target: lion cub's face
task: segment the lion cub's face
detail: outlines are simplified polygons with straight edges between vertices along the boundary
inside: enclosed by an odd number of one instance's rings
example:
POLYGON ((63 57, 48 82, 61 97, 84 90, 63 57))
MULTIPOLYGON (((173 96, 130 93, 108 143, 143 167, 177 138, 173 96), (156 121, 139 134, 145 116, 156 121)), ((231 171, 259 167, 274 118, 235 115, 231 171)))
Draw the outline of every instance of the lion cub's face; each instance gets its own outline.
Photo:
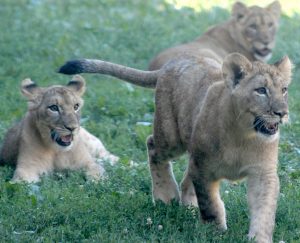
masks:
POLYGON ((275 38, 281 11, 280 3, 276 1, 271 4, 265 8, 254 6, 247 8, 243 3, 237 2, 233 7, 232 13, 234 18, 236 22, 236 35, 239 42, 245 49, 252 53, 254 53, 254 57, 258 60, 265 62, 271 58, 272 54, 272 50, 275 45, 275 38))
POLYGON ((238 54, 234 54, 225 59, 223 66, 223 74, 232 95, 232 101, 235 108, 235 114, 237 118, 237 126, 241 126, 245 131, 249 131, 249 134, 257 134, 265 138, 273 138, 277 137, 279 124, 287 122, 288 118, 288 86, 290 82, 292 65, 289 59, 286 57, 274 65, 270 65, 259 62, 255 62, 252 64, 244 57, 238 54))
POLYGON ((84 103, 81 97, 85 90, 85 82, 78 74, 65 86, 52 86, 45 88, 39 87, 29 79, 23 80, 21 90, 23 94, 28 100, 28 108, 30 113, 34 116, 36 125, 39 133, 45 143, 50 144, 51 147, 61 150, 69 150, 72 146, 75 140, 80 127, 80 109, 84 103))

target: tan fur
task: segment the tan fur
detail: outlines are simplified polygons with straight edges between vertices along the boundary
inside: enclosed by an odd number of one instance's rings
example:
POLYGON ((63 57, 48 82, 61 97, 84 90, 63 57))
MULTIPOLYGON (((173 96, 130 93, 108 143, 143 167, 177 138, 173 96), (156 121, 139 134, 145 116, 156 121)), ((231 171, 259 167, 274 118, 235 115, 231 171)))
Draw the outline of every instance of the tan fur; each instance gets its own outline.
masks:
POLYGON ((39 180, 40 175, 49 173, 54 170, 73 169, 85 169, 87 177, 98 180, 104 174, 104 169, 101 165, 96 163, 96 158, 115 160, 119 159, 107 151, 100 140, 81 127, 79 123, 80 117, 80 109, 83 105, 83 101, 81 97, 85 90, 85 81, 78 75, 71 80, 67 86, 52 86, 45 88, 38 87, 35 83, 28 79, 23 80, 21 90, 23 94, 28 100, 28 110, 21 122, 12 127, 7 133, 4 140, 0 155, 0 159, 1 163, 7 163, 16 165, 16 169, 13 177, 13 181, 18 181, 35 182, 39 180), (54 140, 59 138, 61 145, 54 140))
POLYGON ((158 54, 151 62, 149 66, 149 70, 156 70, 161 68, 166 63, 171 60, 184 54, 188 54, 203 57, 210 57, 221 63, 225 56, 233 52, 238 52, 242 54, 252 61, 256 60, 265 61, 270 59, 275 43, 275 36, 278 26, 281 9, 279 2, 276 1, 265 8, 263 8, 256 6, 246 7, 242 2, 236 2, 233 6, 231 19, 221 24, 215 26, 211 28, 201 36, 194 41, 167 49, 158 54))
MULTIPOLYGON (((251 218, 249 237, 261 243, 272 242, 272 233, 274 228, 276 205, 279 189, 279 182, 277 174, 278 146, 279 137, 278 124, 286 122, 288 117, 287 88, 290 82, 292 65, 287 56, 273 65, 256 62, 251 63, 247 58, 237 53, 227 56, 222 65, 213 59, 205 57, 201 58, 186 56, 173 61, 165 66, 158 72, 153 72, 157 77, 155 102, 156 106, 153 134, 147 140, 149 163, 152 180, 153 199, 169 203, 173 200, 181 200, 182 204, 199 206, 203 221, 214 222, 223 230, 227 229, 225 208, 219 193, 219 184, 222 179, 238 180, 244 177, 248 178, 248 196, 251 218), (185 152, 189 152, 190 162, 181 185, 181 194, 172 171, 171 159, 185 152)), ((59 70, 64 73, 89 72, 88 65, 93 64, 93 72, 101 72, 113 64, 96 60, 75 60, 67 63, 59 70)), ((120 70, 114 69, 109 74, 119 77, 120 70)), ((140 80, 139 85, 143 86, 143 80, 140 80)), ((147 81, 144 86, 149 87, 147 81)))

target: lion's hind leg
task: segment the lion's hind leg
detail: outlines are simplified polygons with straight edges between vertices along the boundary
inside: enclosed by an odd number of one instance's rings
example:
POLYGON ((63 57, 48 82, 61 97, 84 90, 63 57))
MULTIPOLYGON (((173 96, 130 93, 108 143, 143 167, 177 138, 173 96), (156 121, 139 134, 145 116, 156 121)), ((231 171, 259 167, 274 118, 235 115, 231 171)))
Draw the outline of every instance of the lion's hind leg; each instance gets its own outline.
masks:
POLYGON ((182 204, 186 206, 189 206, 198 207, 197 197, 195 191, 193 183, 189 175, 188 174, 188 170, 187 170, 181 183, 181 195, 180 199, 182 204))
POLYGON ((179 201, 179 191, 178 186, 173 173, 172 166, 171 162, 169 160, 174 157, 174 154, 166 152, 169 150, 160 149, 162 148, 156 146, 153 136, 154 135, 150 135, 147 140, 147 146, 148 152, 149 164, 152 180, 152 187, 153 201, 161 200, 165 203, 170 203, 172 200, 179 201))

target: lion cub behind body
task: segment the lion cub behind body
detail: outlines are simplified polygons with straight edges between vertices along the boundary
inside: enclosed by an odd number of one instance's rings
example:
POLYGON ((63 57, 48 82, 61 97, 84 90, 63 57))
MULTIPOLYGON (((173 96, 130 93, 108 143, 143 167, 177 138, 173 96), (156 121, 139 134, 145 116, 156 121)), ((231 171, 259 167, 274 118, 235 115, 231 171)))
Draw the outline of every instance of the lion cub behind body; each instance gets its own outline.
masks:
POLYGON ((109 74, 135 84, 145 87, 156 87, 155 100, 155 114, 153 134, 148 138, 147 143, 150 170, 152 178, 153 199, 169 203, 174 199, 181 200, 183 204, 198 206, 203 220, 215 222, 221 229, 227 229, 225 209, 219 193, 219 184, 222 179, 236 180, 246 177, 248 181, 248 200, 251 217, 249 236, 260 243, 272 242, 272 236, 275 220, 276 205, 279 189, 279 180, 277 174, 278 146, 279 138, 279 124, 287 121, 288 115, 287 88, 291 79, 291 63, 287 57, 271 66, 260 62, 250 62, 245 56, 235 53, 226 57, 222 65, 213 59, 205 57, 201 58, 197 57, 184 56, 167 64, 157 71, 142 71, 98 60, 87 59, 70 61, 60 68, 60 72, 65 74, 88 73, 98 73, 109 74), (188 150, 190 159, 188 168, 181 184, 181 194, 174 176, 170 160, 180 155, 188 150))
POLYGON ((252 61, 257 60, 266 62, 272 57, 272 51, 275 46, 275 37, 278 26, 281 10, 280 2, 276 1, 265 8, 263 8, 256 6, 246 7, 242 2, 236 2, 232 9, 232 16, 230 20, 215 26, 211 28, 201 36, 194 41, 166 49, 157 55, 151 62, 149 66, 149 70, 156 70, 161 68, 164 64, 173 59, 184 54, 194 55, 200 57, 206 56, 214 59, 221 63, 224 58, 230 53, 237 52, 242 54, 252 61))
POLYGON ((105 171, 101 165, 96 163, 97 158, 108 159, 116 162, 118 158, 107 151, 99 139, 94 136, 80 126, 80 110, 83 105, 83 101, 81 97, 85 90, 85 81, 78 74, 65 86, 52 86, 45 88, 39 87, 29 79, 23 80, 21 90, 23 94, 28 100, 28 110, 23 119, 9 130, 6 135, 1 149, 0 158, 1 165, 5 163, 16 165, 16 169, 13 177, 13 181, 18 181, 35 182, 39 180, 40 175, 49 173, 54 170, 73 169, 82 169, 86 171, 86 175, 93 179, 99 179, 105 171))

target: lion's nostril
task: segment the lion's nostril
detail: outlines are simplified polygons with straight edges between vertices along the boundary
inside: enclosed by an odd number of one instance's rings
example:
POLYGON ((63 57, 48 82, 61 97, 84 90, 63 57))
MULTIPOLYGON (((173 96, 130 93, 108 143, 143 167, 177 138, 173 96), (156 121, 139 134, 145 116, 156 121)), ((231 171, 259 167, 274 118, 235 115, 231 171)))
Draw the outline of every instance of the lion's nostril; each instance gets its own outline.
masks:
POLYGON ((274 114, 279 116, 281 118, 287 115, 287 111, 274 111, 274 114))
POLYGON ((66 126, 65 127, 65 128, 72 132, 73 131, 77 128, 76 127, 66 126))

